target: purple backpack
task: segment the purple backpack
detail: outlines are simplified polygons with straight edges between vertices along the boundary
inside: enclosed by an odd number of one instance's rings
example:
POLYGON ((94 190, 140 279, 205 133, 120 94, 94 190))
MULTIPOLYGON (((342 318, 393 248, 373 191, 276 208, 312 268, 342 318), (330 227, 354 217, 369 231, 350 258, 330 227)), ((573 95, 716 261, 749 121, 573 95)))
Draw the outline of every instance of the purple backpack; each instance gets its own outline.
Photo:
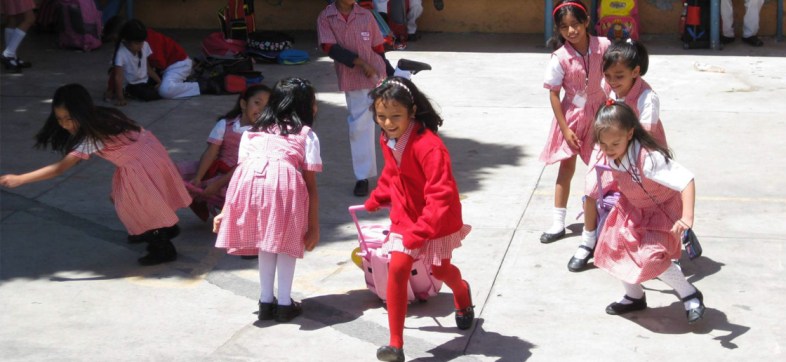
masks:
POLYGON ((102 14, 96 7, 94 0, 58 0, 60 12, 62 16, 59 29, 59 36, 58 43, 60 47, 67 48, 73 48, 88 51, 95 49, 101 46, 102 21, 102 14))

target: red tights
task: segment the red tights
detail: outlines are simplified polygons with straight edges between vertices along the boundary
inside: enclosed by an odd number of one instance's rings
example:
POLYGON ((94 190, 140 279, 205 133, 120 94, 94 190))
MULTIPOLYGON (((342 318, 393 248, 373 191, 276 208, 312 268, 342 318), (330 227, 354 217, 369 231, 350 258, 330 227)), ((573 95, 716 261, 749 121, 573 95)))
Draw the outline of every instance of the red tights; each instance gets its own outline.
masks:
MULTIPOLYGON (((387 292, 387 306, 390 334, 390 345, 399 348, 403 348, 403 336, 404 322, 407 310, 407 288, 414 258, 406 254, 398 252, 392 252, 389 266, 387 292)), ((432 273, 435 278, 441 280, 453 291, 455 309, 462 309, 470 306, 471 302, 466 283, 462 279, 461 273, 458 268, 450 263, 450 259, 443 259, 440 266, 432 266, 432 273)))

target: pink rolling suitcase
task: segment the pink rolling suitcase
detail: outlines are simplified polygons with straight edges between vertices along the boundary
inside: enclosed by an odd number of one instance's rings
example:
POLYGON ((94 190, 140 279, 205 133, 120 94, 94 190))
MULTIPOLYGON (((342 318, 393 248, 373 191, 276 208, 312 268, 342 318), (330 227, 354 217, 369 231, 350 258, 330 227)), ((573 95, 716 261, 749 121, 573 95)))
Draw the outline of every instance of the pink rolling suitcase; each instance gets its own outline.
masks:
MULTIPOLYGON (((388 271, 389 257, 383 246, 388 241, 389 225, 369 224, 361 224, 357 217, 357 211, 365 209, 363 205, 349 206, 349 212, 358 231, 359 248, 353 250, 353 259, 364 272, 367 287, 381 299, 386 301, 386 291, 388 271)), ((431 265, 418 258, 413 263, 407 294, 409 301, 426 301, 429 297, 437 295, 442 286, 443 282, 433 277, 431 270, 431 265)))

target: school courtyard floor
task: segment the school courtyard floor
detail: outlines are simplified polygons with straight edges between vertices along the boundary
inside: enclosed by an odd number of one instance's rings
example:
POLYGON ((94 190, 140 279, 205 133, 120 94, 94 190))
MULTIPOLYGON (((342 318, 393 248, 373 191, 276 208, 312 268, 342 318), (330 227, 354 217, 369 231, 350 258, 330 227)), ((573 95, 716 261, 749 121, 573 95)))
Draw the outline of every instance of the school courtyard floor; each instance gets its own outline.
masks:
MULTIPOLYGON (((682 260, 683 270, 704 294, 707 310, 703 321, 688 326, 681 303, 666 285, 656 280, 645 283, 650 309, 624 317, 606 315, 604 307, 624 294, 621 284, 598 268, 570 274, 565 265, 579 243, 582 177, 575 177, 569 206, 569 236, 550 245, 539 243, 540 232, 549 225, 557 166, 546 167, 537 160, 553 115, 541 80, 549 57, 540 35, 434 34, 426 35, 407 50, 388 53, 393 62, 405 58, 431 63, 433 70, 417 74, 413 79, 438 107, 446 120, 440 133, 451 152, 463 200, 465 221, 474 228, 453 259, 471 285, 477 320, 472 330, 460 331, 454 325, 451 293, 447 288, 426 303, 411 304, 406 322, 405 350, 408 361, 537 361, 702 359, 707 360, 783 360, 786 337, 786 283, 783 276, 786 247, 786 45, 767 37, 763 48, 752 48, 738 41, 721 51, 686 50, 672 37, 644 37, 652 56, 646 79, 660 95, 662 119, 677 159, 696 174, 697 198, 695 229, 704 247, 704 256, 695 261, 682 260)), ((144 246, 130 245, 108 199, 113 167, 98 157, 83 163, 59 179, 0 191, 0 360, 117 361, 374 361, 376 348, 387 343, 387 315, 383 304, 365 288, 363 273, 349 258, 358 238, 346 208, 364 200, 353 196, 343 93, 338 92, 332 63, 317 50, 314 33, 296 33, 296 48, 310 52, 312 61, 298 66, 256 64, 268 84, 289 75, 308 78, 318 87, 319 115, 316 130, 321 139, 324 172, 319 175, 321 243, 297 265, 293 294, 305 307, 304 315, 287 324, 256 321, 258 289, 257 261, 228 256, 216 248, 210 228, 187 209, 180 210, 182 234, 174 241, 181 255, 177 261, 152 268, 136 265, 144 246)), ((113 44, 89 53, 58 49, 50 36, 32 34, 18 52, 35 66, 21 74, 0 75, 0 173, 20 173, 59 159, 57 154, 33 149, 33 138, 50 111, 50 98, 57 86, 76 81, 87 86, 100 104, 113 44)), ((134 101, 121 109, 160 138, 176 161, 199 159, 214 120, 233 106, 234 95, 139 103, 134 101)), ((207 31, 166 31, 195 56, 207 31)), ((384 220, 376 216, 364 220, 380 223, 384 220)))

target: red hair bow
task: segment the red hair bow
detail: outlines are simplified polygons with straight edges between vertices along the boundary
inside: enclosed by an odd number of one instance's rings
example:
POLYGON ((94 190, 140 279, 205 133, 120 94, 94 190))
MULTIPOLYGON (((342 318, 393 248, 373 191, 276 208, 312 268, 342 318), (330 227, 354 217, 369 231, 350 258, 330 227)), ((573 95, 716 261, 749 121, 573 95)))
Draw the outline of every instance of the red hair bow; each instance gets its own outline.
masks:
POLYGON ((608 99, 605 103, 606 106, 611 106, 616 104, 616 101, 613 99, 608 99))

